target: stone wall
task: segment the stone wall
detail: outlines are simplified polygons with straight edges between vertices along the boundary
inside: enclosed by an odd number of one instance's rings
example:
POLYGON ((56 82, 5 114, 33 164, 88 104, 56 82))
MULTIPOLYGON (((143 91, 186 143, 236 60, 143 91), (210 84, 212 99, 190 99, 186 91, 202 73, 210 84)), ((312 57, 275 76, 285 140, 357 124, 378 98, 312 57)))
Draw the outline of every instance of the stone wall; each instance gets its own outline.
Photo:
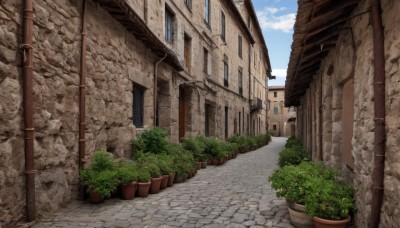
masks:
MULTIPOLYGON (((315 79, 301 100, 301 105, 298 109, 298 127, 297 134, 314 156, 316 148, 322 148, 310 137, 317 138, 318 130, 310 125, 319 124, 315 122, 319 117, 318 113, 311 118, 315 120, 303 117, 310 115, 308 110, 317 111, 318 101, 312 98, 321 87, 317 79, 322 79, 323 121, 323 142, 322 149, 323 160, 327 165, 341 170, 345 181, 353 183, 356 190, 355 197, 358 210, 355 219, 357 227, 367 227, 371 210, 372 192, 371 194, 374 150, 374 104, 373 79, 374 75, 373 62, 373 46, 371 22, 369 14, 361 14, 350 21, 347 26, 353 28, 343 30, 336 45, 336 48, 331 50, 328 56, 324 59, 319 72, 315 75, 315 79), (342 136, 342 102, 343 84, 352 77, 354 81, 354 117, 352 147, 352 155, 354 159, 354 169, 349 168, 343 159, 342 136)), ((400 159, 398 152, 400 141, 398 137, 399 127, 398 114, 400 110, 400 101, 399 97, 400 87, 400 50, 399 27, 400 17, 397 13, 400 9, 400 2, 396 1, 384 0, 382 2, 385 43, 386 75, 386 131, 387 135, 383 206, 381 213, 381 227, 400 227, 400 202, 398 198, 400 193, 399 184, 400 177, 399 172, 400 159)), ((354 13, 366 12, 369 8, 368 1, 361 3, 354 13)))

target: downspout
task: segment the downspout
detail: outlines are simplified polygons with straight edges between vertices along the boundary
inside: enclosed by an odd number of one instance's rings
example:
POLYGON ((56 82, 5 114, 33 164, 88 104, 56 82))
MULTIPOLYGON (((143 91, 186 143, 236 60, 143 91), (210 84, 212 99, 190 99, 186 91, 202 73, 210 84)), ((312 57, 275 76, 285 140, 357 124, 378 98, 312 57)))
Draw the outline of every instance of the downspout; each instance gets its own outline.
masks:
POLYGON ((324 109, 323 100, 323 78, 321 74, 320 83, 320 98, 319 117, 320 118, 319 123, 319 146, 320 144, 319 159, 321 161, 323 161, 323 107, 324 109))
POLYGON ((157 104, 158 86, 157 82, 158 78, 158 65, 167 57, 167 53, 165 53, 164 57, 159 60, 159 61, 155 63, 154 70, 154 89, 153 93, 154 101, 153 99, 154 111, 153 121, 154 123, 154 127, 156 126, 157 114, 157 104))
POLYGON ((34 165, 34 136, 33 113, 33 87, 32 83, 33 67, 32 47, 33 25, 33 0, 24 0, 23 19, 23 42, 20 47, 23 52, 23 60, 24 64, 23 69, 23 84, 24 114, 25 136, 25 164, 26 186, 26 221, 29 222, 34 221, 36 216, 35 203, 35 173, 36 171, 34 165))
MULTIPOLYGON (((251 58, 252 54, 251 51, 249 51, 249 70, 248 68, 249 74, 249 89, 248 93, 249 105, 249 117, 250 119, 247 120, 248 124, 247 125, 247 135, 250 135, 251 130, 251 87, 251 80, 252 76, 251 69, 251 58)), ((252 45, 250 44, 249 44, 249 50, 253 50, 252 49, 252 45)))
POLYGON ((143 6, 144 8, 144 14, 143 18, 144 16, 144 20, 147 26, 148 22, 148 0, 144 0, 143 6))
POLYGON ((386 140, 385 125, 385 68, 384 45, 384 35, 382 23, 381 6, 380 0, 372 0, 371 11, 372 27, 373 31, 374 65, 374 119, 375 123, 374 132, 374 167, 372 175, 372 197, 371 206, 370 227, 376 228, 379 227, 381 210, 383 200, 384 186, 385 145, 386 140))
MULTIPOLYGON (((80 104, 79 105, 79 169, 83 168, 86 162, 85 157, 85 137, 86 123, 85 119, 86 115, 86 107, 85 102, 86 96, 86 0, 83 0, 82 5, 82 16, 81 49, 81 61, 80 65, 81 69, 81 73, 79 91, 80 92, 79 97, 80 104)), ((83 185, 80 185, 79 196, 80 200, 85 200, 85 189, 83 185)))

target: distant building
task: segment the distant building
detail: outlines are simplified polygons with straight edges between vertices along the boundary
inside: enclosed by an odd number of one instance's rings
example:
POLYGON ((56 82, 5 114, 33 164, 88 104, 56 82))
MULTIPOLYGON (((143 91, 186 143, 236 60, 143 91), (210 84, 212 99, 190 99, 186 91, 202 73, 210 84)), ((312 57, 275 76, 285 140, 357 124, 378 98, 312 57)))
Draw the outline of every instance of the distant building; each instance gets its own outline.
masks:
POLYGON ((285 86, 270 86, 268 90, 269 107, 268 116, 268 132, 273 135, 276 136, 290 137, 295 135, 295 131, 296 123, 295 125, 296 117, 296 112, 295 107, 291 107, 287 108, 284 104, 285 102, 284 98, 285 98, 285 86))

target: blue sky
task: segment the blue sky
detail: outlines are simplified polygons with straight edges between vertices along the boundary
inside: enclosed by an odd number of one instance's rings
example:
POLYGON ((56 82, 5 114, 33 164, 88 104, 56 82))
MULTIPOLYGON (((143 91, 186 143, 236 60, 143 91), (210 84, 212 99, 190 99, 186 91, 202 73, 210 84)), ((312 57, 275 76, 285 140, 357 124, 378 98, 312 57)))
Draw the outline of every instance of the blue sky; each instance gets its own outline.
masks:
POLYGON ((293 31, 293 25, 295 21, 297 6, 297 0, 252 0, 253 3, 258 16, 259 23, 263 31, 264 37, 268 47, 272 70, 272 75, 278 76, 276 80, 269 80, 269 86, 280 85, 284 85, 291 47, 293 31))

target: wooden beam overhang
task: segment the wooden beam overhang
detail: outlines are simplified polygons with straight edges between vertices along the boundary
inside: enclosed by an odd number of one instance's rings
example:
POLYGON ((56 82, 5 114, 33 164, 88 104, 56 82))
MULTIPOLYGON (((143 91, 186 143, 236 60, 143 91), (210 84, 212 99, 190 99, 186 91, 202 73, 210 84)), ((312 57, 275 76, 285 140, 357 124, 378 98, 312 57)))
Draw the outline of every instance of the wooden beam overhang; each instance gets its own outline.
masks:
POLYGON ((320 67, 323 59, 328 55, 331 49, 336 47, 336 44, 342 31, 352 14, 352 12, 361 0, 347 0, 343 1, 331 0, 316 0, 312 1, 306 0, 298 0, 299 7, 294 30, 292 49, 290 58, 286 83, 285 96, 285 106, 292 106, 299 104, 300 98, 306 91, 313 79, 313 77, 320 67))
POLYGON ((147 26, 145 22, 136 13, 129 4, 126 0, 95 0, 104 9, 114 18, 120 23, 133 35, 139 40, 147 47, 151 49, 158 57, 162 58, 166 53, 167 55, 165 62, 172 66, 175 70, 179 71, 183 71, 183 68, 174 52, 167 47, 147 26))

